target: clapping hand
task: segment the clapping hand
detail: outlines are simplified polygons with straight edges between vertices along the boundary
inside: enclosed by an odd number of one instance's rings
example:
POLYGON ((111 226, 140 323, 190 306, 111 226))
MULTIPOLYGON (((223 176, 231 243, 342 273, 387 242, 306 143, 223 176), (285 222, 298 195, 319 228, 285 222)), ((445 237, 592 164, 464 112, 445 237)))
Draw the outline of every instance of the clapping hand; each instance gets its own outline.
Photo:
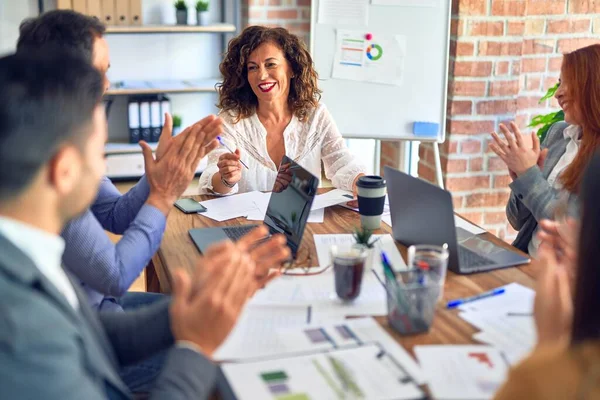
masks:
POLYGON ((543 152, 540 148, 540 141, 534 131, 531 135, 532 146, 530 147, 515 123, 511 121, 510 126, 512 131, 502 123, 499 126, 506 140, 501 139, 497 133, 493 131, 492 135, 494 142, 490 144, 490 149, 501 158, 508 167, 510 175, 513 180, 524 173, 530 168, 537 165, 542 169, 547 151, 546 148, 543 152))
POLYGON ((538 344, 560 344, 565 345, 569 343, 573 316, 573 303, 567 267, 557 260, 555 249, 547 242, 542 242, 538 250, 538 257, 535 262, 541 272, 537 280, 534 308, 534 314, 538 337, 538 344))

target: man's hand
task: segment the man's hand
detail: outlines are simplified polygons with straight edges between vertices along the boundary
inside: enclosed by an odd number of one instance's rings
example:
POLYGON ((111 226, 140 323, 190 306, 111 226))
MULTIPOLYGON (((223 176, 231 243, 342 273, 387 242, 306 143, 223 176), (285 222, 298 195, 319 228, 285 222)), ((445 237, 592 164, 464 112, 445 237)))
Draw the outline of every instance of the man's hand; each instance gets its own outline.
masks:
POLYGON ((579 223, 573 218, 568 218, 563 227, 559 222, 548 220, 541 220, 539 225, 541 229, 537 233, 541 243, 547 243, 553 250, 557 262, 564 266, 570 281, 571 290, 574 291, 577 272, 577 249, 579 230, 579 223))
POLYGON ((215 139, 222 131, 222 120, 214 115, 211 115, 184 130, 181 134, 175 137, 171 137, 171 123, 170 115, 165 122, 166 128, 162 132, 157 151, 157 159, 153 159, 151 147, 144 141, 139 142, 143 152, 147 179, 150 186, 150 194, 147 203, 156 207, 166 215, 169 213, 175 200, 184 192, 192 180, 199 162, 206 154, 217 147, 218 143, 215 139))
POLYGON ((240 250, 248 253, 255 264, 256 290, 263 287, 269 282, 280 275, 280 268, 282 263, 290 259, 291 255, 291 251, 287 245, 287 241, 284 235, 278 234, 265 239, 269 233, 268 229, 263 224, 242 237, 236 244, 240 250))
POLYGON ((567 268, 556 260, 554 249, 546 242, 542 242, 538 251, 538 258, 534 261, 539 264, 540 275, 537 280, 534 308, 534 314, 538 337, 538 344, 562 344, 567 345, 569 342, 573 316, 573 304, 567 268))
POLYGON ((539 139, 535 133, 531 133, 532 147, 526 144, 523 136, 515 123, 511 121, 510 125, 513 131, 512 133, 505 125, 501 124, 499 126, 507 141, 502 140, 495 131, 492 135, 494 142, 490 144, 490 149, 500 157, 505 163, 513 180, 524 173, 530 168, 536 165, 543 164, 545 156, 540 160, 541 151, 539 139))
POLYGON ((177 270, 174 274, 172 303, 170 308, 171 322, 171 328, 176 341, 188 341, 197 345, 209 358, 226 338, 234 326, 246 302, 254 291, 256 286, 255 273, 255 265, 249 254, 243 251, 230 241, 224 241, 210 247, 198 262, 196 270, 191 276, 183 270, 177 270))

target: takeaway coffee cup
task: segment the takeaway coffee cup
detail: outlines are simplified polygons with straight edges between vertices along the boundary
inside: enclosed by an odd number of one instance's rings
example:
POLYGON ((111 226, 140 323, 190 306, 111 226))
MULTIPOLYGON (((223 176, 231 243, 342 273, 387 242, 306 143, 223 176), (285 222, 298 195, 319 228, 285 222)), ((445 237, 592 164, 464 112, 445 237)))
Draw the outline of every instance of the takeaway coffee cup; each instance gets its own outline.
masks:
POLYGON ((384 207, 386 192, 386 182, 382 177, 374 175, 369 175, 365 176, 362 176, 358 179, 357 184, 359 211, 362 228, 373 230, 379 228, 384 207))

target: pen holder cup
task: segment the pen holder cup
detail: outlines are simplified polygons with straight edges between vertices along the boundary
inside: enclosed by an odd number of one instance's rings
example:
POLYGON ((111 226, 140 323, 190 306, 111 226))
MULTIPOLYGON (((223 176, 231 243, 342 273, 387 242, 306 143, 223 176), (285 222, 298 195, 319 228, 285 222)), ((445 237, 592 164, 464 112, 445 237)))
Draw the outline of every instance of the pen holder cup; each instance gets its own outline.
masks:
MULTIPOLYGON (((394 330, 402 335, 411 335, 426 332, 429 330, 432 323, 437 302, 443 287, 443 281, 437 281, 433 280, 423 283, 418 281, 407 283, 398 283, 390 281, 390 278, 386 278, 387 295, 388 323, 394 330)), ((403 279, 398 276, 398 280, 403 279)))

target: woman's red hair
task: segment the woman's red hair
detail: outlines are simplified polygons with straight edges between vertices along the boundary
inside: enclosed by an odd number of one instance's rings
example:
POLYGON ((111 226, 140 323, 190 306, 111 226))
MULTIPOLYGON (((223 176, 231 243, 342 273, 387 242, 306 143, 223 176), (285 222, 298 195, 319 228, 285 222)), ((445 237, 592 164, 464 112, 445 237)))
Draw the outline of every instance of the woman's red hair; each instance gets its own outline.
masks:
POLYGON ((580 125, 583 133, 580 147, 577 156, 560 177, 564 188, 573 193, 579 193, 580 186, 584 170, 589 163, 594 153, 600 147, 600 44, 596 44, 579 49, 564 55, 562 66, 561 80, 568 83, 568 96, 574 104, 575 109, 579 110, 580 125))

